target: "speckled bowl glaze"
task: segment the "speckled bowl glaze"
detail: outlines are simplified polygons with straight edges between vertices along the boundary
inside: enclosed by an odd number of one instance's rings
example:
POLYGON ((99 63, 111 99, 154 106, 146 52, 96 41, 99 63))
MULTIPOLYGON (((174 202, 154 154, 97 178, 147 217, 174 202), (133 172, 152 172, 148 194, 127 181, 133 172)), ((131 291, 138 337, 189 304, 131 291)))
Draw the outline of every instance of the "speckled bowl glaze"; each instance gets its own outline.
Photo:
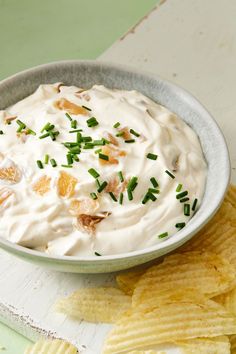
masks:
POLYGON ((0 237, 0 246, 5 250, 28 261, 59 271, 85 273, 102 273, 121 270, 150 261, 176 249, 187 241, 208 222, 218 209, 224 197, 230 179, 230 162, 227 147, 222 133, 214 120, 202 105, 191 95, 184 90, 156 76, 145 73, 128 68, 95 61, 61 61, 40 66, 17 74, 0 82, 0 109, 3 109, 29 95, 41 84, 60 82, 71 85, 88 88, 95 84, 101 84, 111 88, 116 88, 129 90, 136 89, 180 116, 184 121, 192 127, 199 136, 208 166, 207 182, 203 201, 198 211, 186 226, 186 227, 170 238, 154 246, 145 249, 113 256, 89 257, 61 256, 55 257, 16 245, 0 237))

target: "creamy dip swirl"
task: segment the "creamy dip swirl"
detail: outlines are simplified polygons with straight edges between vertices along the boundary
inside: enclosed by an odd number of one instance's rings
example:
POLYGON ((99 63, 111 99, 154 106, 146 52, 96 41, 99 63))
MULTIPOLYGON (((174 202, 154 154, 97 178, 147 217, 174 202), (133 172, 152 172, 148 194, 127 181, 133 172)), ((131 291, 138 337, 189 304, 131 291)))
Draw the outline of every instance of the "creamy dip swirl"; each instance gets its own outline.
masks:
POLYGON ((41 85, 33 94, 5 110, 0 112, 0 172, 0 235, 13 242, 27 247, 58 255, 76 255, 80 256, 117 254, 146 248, 173 236, 179 229, 176 224, 187 223, 193 214, 192 208, 195 198, 199 207, 204 193, 207 169, 200 143, 196 134, 184 121, 164 107, 156 103, 137 91, 112 90, 98 84, 85 91, 77 87, 55 84, 53 85, 41 85), (77 141, 77 133, 69 133, 76 128, 72 128, 70 119, 78 121, 76 129, 82 129, 81 136, 103 141, 104 145, 92 147, 88 142, 80 142, 81 152, 77 156, 80 161, 73 161, 72 168, 60 166, 69 164, 66 156, 71 150, 62 143, 77 141), (41 130, 48 122, 54 126, 52 132, 59 132, 54 141, 48 136, 40 139, 48 130, 41 130), (128 198, 129 183, 133 177, 137 177, 135 187, 130 193, 132 200, 128 198), (184 191, 188 191, 186 202, 181 202, 175 196, 184 191), (74 187, 66 185, 67 181, 58 182, 63 174, 69 178, 74 187), (87 171, 92 168, 99 174, 98 181, 87 171), (95 126, 88 127, 87 119, 95 116, 95 126), (97 189, 104 181, 109 184, 99 193, 97 189), (155 190, 146 200, 142 203, 150 187, 155 190), (189 205, 190 215, 184 215, 184 204, 189 205), (108 156, 109 161, 99 158, 99 153, 108 156), (14 171, 14 176, 4 176, 7 171, 14 171), (158 187, 150 181, 153 176, 158 183, 158 187), (183 187, 179 193, 175 191, 180 183, 183 187), (119 171, 122 171, 124 182, 120 181, 119 171), (55 159, 57 166, 52 166, 50 159, 55 159), (60 185, 66 187, 66 192, 60 191, 60 185), (45 164, 45 155, 49 155, 49 161, 45 164), (147 154, 153 154, 155 159, 148 158, 147 154), (42 168, 38 165, 37 160, 42 162, 42 168), (39 183, 47 180, 46 186, 39 183), (121 193, 123 193, 123 202, 121 203, 121 193), (84 149, 85 144, 91 148, 84 149))

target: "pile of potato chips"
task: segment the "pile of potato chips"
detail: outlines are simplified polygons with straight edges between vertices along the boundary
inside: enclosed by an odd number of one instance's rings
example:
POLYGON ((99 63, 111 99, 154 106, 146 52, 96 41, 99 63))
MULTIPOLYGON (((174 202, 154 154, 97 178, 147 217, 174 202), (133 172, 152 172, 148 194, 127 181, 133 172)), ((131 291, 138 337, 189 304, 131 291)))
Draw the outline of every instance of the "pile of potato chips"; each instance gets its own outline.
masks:
POLYGON ((105 341, 102 354, 116 354, 120 353, 139 354, 166 354, 166 350, 160 349, 162 345, 171 345, 179 348, 179 352, 186 354, 223 354, 236 353, 236 186, 231 186, 225 199, 220 209, 207 226, 202 229, 196 236, 183 246, 157 263, 146 269, 121 273, 116 277, 117 287, 107 287, 80 289, 72 294, 67 298, 59 300, 56 306, 58 311, 65 313, 79 320, 83 319, 92 322, 101 322, 114 323, 114 326, 105 341))

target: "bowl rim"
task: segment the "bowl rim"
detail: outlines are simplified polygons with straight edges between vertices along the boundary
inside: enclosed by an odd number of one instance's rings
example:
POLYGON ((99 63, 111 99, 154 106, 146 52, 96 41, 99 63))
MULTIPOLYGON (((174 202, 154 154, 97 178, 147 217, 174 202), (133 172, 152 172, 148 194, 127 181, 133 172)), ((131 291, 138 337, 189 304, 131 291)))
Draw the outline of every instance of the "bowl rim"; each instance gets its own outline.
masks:
POLYGON ((101 66, 105 69, 125 71, 135 75, 142 75, 147 78, 151 79, 155 79, 176 92, 177 95, 191 100, 191 106, 196 107, 199 112, 211 121, 211 125, 217 133, 217 138, 221 139, 222 153, 225 165, 224 170, 225 178, 221 185, 221 189, 217 191, 218 197, 215 203, 210 205, 203 220, 199 221, 198 225, 187 224, 186 228, 179 231, 168 239, 153 246, 130 252, 111 255, 98 256, 69 256, 51 255, 16 244, 0 236, 0 246, 1 248, 19 255, 26 255, 39 261, 47 261, 51 263, 82 264, 86 264, 92 262, 101 263, 122 260, 128 260, 134 258, 140 257, 160 251, 164 254, 171 246, 185 243, 212 218, 219 208, 223 200, 229 184, 231 174, 229 153, 225 138, 219 126, 215 120, 205 107, 200 103, 196 97, 180 86, 173 83, 157 75, 147 71, 136 69, 126 65, 122 65, 98 60, 60 60, 39 65, 19 72, 0 81, 1 86, 16 78, 24 77, 25 74, 33 73, 42 69, 49 69, 57 65, 69 65, 78 64, 92 66, 101 66))

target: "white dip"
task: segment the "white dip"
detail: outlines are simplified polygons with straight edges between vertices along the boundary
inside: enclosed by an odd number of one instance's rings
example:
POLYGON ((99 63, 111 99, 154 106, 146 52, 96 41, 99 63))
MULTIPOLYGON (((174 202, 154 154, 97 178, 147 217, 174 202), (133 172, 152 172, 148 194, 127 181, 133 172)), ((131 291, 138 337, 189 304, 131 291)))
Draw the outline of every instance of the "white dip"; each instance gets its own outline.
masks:
POLYGON ((87 91, 83 91, 76 87, 69 87, 55 84, 40 86, 35 93, 5 110, 0 112, 0 235, 17 244, 46 252, 50 254, 89 256, 119 254, 152 246, 174 235, 182 227, 175 227, 180 223, 187 223, 193 214, 192 205, 197 198, 196 210, 201 203, 205 186, 207 167, 197 135, 184 121, 164 107, 157 104, 137 91, 112 90, 96 85, 87 91), (104 181, 109 184, 99 193, 96 179, 87 171, 93 167, 99 174, 98 180, 101 185, 104 181), (76 129, 82 129, 81 134, 72 133, 70 117, 78 123, 76 129), (106 145, 92 145, 90 141, 84 142, 82 137, 89 137, 106 145), (76 146, 67 147, 62 144, 66 142, 74 142, 76 146), (187 195, 177 200, 176 195, 186 191, 187 195), (88 127, 87 119, 95 117, 92 121, 92 127, 88 127), (118 171, 122 171, 124 182, 120 182, 118 171), (99 151, 106 157, 108 161, 99 158, 99 151), (178 193, 176 187, 182 183, 182 190, 178 193), (135 176, 134 182, 130 189, 129 181, 135 176), (153 159, 146 157, 149 153, 154 154, 153 159), (52 166, 51 159, 55 160, 57 166, 52 166), (48 153, 49 161, 45 164, 45 157, 48 153), (47 130, 41 130, 48 123, 47 130), (61 166, 69 164, 73 168, 61 166), (170 171, 174 179, 165 171, 170 171), (147 194, 149 188, 155 189, 147 194), (130 191, 128 200, 127 186, 130 191), (46 133, 46 137, 39 139, 46 133))

